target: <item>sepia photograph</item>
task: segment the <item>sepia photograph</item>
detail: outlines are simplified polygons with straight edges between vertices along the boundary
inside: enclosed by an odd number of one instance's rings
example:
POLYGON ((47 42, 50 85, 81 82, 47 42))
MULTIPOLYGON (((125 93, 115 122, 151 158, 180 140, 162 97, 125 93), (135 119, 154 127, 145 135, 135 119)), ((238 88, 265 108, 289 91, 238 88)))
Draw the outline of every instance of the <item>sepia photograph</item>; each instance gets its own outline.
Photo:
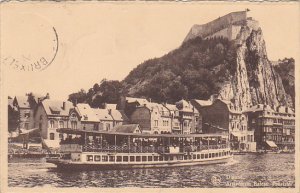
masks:
POLYGON ((0 24, 1 67, 1 191, 6 192, 35 192, 33 187, 45 192, 58 189, 64 191, 74 188, 101 190, 105 188, 137 188, 130 192, 144 191, 154 188, 156 192, 174 188, 191 188, 196 192, 201 190, 227 192, 240 191, 299 192, 299 125, 296 116, 299 105, 299 77, 300 35, 300 2, 287 3, 279 2, 266 3, 248 2, 239 3, 217 2, 141 2, 77 1, 56 2, 12 1, 1 3, 0 24))

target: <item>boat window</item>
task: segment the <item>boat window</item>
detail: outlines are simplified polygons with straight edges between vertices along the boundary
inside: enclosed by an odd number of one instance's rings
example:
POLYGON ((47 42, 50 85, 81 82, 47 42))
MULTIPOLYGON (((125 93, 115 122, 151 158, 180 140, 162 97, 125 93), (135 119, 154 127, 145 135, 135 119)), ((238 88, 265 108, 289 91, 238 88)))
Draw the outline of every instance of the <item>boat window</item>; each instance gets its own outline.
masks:
POLYGON ((147 161, 147 156, 142 156, 142 160, 143 162, 147 161))
POLYGON ((115 160, 115 156, 109 156, 109 160, 110 162, 114 162, 115 160))
POLYGON ((102 160, 103 162, 107 162, 108 160, 108 156, 102 156, 102 160))
POLYGON ((215 153, 215 157, 218 157, 220 155, 217 153, 215 153))
POLYGON ((174 160, 174 156, 170 156, 170 158, 169 156, 170 160, 174 160))
POLYGON ((161 156, 159 156, 159 161, 163 161, 163 157, 161 156))
POLYGON ((95 155, 94 157, 94 161, 100 161, 101 160, 101 156, 99 155, 95 155))
POLYGON ((154 161, 158 161, 159 157, 158 159, 158 156, 154 156, 154 161))
POLYGON ((210 152, 209 154, 209 158, 211 158, 212 157, 210 152))
POLYGON ((208 154, 205 154, 205 158, 208 158, 208 154))
POLYGON ((87 155, 87 161, 93 161, 93 155, 87 155))
POLYGON ((197 159, 200 159, 200 154, 197 154, 197 159))
POLYGON ((130 162, 134 162, 135 161, 135 157, 134 156, 130 156, 130 162))
POLYGON ((184 155, 184 160, 187 160, 188 158, 188 156, 186 155, 184 155))
POLYGON ((136 156, 136 161, 139 162, 141 161, 141 156, 136 156))
POLYGON ((223 156, 222 155, 220 151, 219 153, 219 157, 223 156))
POLYGON ((212 153, 212 158, 216 157, 215 156, 215 153, 212 153))
POLYGON ((204 159, 204 154, 201 154, 201 159, 204 159))
POLYGON ((152 156, 148 156, 148 161, 153 161, 152 156))
POLYGON ((123 162, 128 162, 128 156, 123 156, 123 162))
POLYGON ((122 156, 117 156, 116 162, 117 161, 118 162, 122 162, 122 156))
POLYGON ((193 159, 196 159, 196 154, 194 154, 193 157, 193 159))

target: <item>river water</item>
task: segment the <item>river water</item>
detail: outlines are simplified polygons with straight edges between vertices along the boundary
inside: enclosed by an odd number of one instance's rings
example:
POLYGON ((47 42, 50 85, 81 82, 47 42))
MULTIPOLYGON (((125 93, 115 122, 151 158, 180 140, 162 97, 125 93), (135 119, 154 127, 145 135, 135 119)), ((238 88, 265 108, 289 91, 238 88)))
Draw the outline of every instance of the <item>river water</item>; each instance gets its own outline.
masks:
POLYGON ((294 165, 295 159, 293 154, 248 154, 246 155, 235 155, 232 161, 225 164, 198 166, 168 168, 150 169, 115 170, 107 171, 87 171, 65 172, 57 170, 53 164, 46 163, 44 159, 26 159, 14 158, 9 160, 8 166, 8 181, 9 187, 117 187, 172 188, 195 187, 201 188, 218 187, 272 187, 295 188, 295 167, 294 165))

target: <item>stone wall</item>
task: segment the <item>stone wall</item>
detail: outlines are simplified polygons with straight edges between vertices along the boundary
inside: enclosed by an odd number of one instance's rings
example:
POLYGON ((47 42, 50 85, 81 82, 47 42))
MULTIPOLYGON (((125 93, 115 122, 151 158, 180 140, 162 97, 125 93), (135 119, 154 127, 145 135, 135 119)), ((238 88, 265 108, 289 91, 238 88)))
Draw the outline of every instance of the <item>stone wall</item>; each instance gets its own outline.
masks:
POLYGON ((199 36, 202 37, 206 37, 219 31, 223 29, 227 28, 231 25, 238 23, 239 25, 246 21, 247 19, 247 12, 245 11, 239 11, 241 12, 236 12, 230 13, 226 15, 212 21, 208 23, 201 25, 194 25, 186 37, 184 41, 184 42, 190 39, 192 39, 199 36))

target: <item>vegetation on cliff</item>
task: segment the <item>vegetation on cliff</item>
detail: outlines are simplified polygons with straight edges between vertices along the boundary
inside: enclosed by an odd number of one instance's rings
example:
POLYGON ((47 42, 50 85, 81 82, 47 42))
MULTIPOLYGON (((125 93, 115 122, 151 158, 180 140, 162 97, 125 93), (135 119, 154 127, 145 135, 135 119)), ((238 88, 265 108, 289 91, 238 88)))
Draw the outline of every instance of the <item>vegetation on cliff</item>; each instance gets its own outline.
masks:
POLYGON ((275 71, 279 74, 282 80, 282 83, 287 94, 288 94, 291 96, 293 103, 294 107, 295 105, 295 60, 292 58, 286 58, 282 60, 279 60, 274 66, 275 71))
POLYGON ((69 100, 73 102, 85 102, 94 107, 99 107, 106 103, 117 103, 119 95, 126 95, 136 97, 140 97, 151 98, 153 101, 173 103, 183 98, 188 99, 196 98, 207 99, 219 90, 219 85, 223 82, 229 80, 229 76, 234 73, 236 66, 236 53, 234 43, 225 38, 221 38, 203 39, 198 37, 182 44, 179 48, 174 50, 160 58, 151 59, 144 62, 131 71, 127 77, 121 82, 104 80, 90 88, 87 94, 84 90, 74 93, 69 96, 69 100))

